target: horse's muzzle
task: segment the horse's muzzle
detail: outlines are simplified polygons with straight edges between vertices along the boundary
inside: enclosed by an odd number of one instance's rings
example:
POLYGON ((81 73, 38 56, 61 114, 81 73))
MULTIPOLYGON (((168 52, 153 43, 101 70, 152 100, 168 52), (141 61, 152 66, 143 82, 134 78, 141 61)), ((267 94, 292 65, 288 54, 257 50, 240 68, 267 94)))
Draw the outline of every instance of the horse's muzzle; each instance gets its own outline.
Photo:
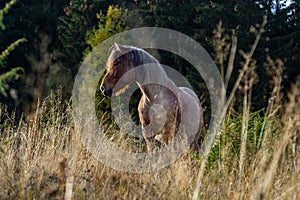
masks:
POLYGON ((103 95, 110 97, 112 96, 113 90, 111 88, 107 89, 103 86, 100 86, 100 91, 101 91, 103 95))

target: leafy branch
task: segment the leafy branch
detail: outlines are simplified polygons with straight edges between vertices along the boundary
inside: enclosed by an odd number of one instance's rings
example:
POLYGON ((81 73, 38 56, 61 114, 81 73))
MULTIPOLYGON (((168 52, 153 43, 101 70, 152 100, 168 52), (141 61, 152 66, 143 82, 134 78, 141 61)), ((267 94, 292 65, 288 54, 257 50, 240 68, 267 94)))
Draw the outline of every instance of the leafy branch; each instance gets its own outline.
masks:
POLYGON ((0 55, 0 65, 2 65, 4 61, 14 49, 22 43, 26 42, 27 40, 24 38, 20 38, 22 39, 19 39, 8 46, 0 55))
MULTIPOLYGON (((0 94, 7 96, 6 90, 9 88, 8 82, 12 79, 18 79, 19 75, 19 72, 24 71, 21 67, 16 67, 7 72, 3 73, 5 74, 0 75, 0 94)), ((26 42, 27 41, 25 38, 21 38, 14 42, 5 49, 0 55, 0 66, 2 66, 5 60, 14 49, 22 43, 26 42)), ((10 2, 6 3, 4 8, 0 10, 0 27, 3 31, 5 28, 5 27, 3 23, 4 15, 5 13, 6 15, 12 6, 14 4, 18 1, 16 0, 11 0, 10 2)))
POLYGON ((10 9, 11 9, 12 5, 16 3, 18 1, 16 0, 11 0, 11 1, 5 4, 4 8, 0 10, 0 27, 3 31, 5 28, 5 26, 3 22, 4 16, 4 14, 7 14, 10 9))

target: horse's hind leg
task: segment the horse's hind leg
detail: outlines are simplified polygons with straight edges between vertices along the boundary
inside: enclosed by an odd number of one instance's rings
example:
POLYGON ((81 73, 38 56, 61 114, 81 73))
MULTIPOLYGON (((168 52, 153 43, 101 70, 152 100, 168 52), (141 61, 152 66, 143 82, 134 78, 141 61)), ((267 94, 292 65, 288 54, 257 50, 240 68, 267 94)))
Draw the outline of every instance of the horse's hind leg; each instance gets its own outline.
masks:
POLYGON ((199 130, 196 134, 194 139, 191 144, 190 147, 192 151, 199 152, 200 150, 200 142, 201 130, 199 130))
POLYGON ((154 150, 155 146, 155 135, 153 135, 149 126, 143 126, 142 124, 142 133, 144 138, 146 142, 147 147, 147 151, 150 152, 154 150))
POLYGON ((164 139, 166 144, 173 143, 174 141, 174 140, 176 133, 177 133, 180 122, 180 111, 178 106, 178 102, 177 102, 170 108, 169 112, 169 116, 167 121, 165 125, 164 132, 164 134, 162 134, 166 137, 164 139))

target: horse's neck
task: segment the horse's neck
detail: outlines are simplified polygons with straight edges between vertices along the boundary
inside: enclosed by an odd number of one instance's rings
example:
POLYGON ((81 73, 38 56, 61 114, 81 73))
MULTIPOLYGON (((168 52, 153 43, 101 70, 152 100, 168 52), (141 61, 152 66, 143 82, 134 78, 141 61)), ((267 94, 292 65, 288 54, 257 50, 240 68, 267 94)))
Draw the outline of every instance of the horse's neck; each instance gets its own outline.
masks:
MULTIPOLYGON (((140 71, 139 69, 137 74, 136 75, 136 81, 141 91, 148 101, 152 101, 156 99, 163 98, 166 93, 170 93, 170 89, 176 96, 178 93, 178 89, 173 81, 169 78, 164 70, 161 65, 157 62, 151 63, 145 63, 145 65, 140 71)), ((143 64, 142 62, 141 65, 143 64)))
POLYGON ((159 101, 164 99, 165 98, 171 98, 171 94, 173 96, 178 94, 178 89, 173 82, 169 79, 168 78, 168 83, 166 83, 163 85, 152 83, 144 85, 142 85, 138 83, 138 85, 144 97, 150 102, 159 101))
POLYGON ((147 99, 147 100, 151 102, 155 100, 154 99, 158 97, 162 91, 161 89, 160 91, 161 86, 151 83, 152 84, 143 85, 139 85, 139 87, 142 93, 147 99))

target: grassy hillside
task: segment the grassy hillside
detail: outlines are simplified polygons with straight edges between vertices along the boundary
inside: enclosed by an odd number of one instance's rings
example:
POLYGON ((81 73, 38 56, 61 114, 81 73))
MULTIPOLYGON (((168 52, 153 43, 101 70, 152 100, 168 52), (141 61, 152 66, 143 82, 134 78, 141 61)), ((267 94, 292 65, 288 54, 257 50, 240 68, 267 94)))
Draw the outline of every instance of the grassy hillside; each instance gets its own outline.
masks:
MULTIPOLYGON (((283 63, 279 60, 274 61, 268 56, 266 61, 265 67, 273 88, 266 108, 258 111, 252 111, 252 90, 255 83, 259 81, 255 72, 256 62, 252 57, 263 30, 261 27, 257 32, 255 41, 249 53, 240 52, 246 60, 242 63, 242 68, 226 104, 226 114, 220 130, 216 134, 216 138, 208 155, 191 152, 187 152, 176 161, 165 168, 151 173, 134 174, 115 170, 105 166, 91 155, 82 144, 76 131, 72 114, 71 102, 63 102, 60 94, 51 95, 38 104, 38 108, 35 114, 16 120, 15 115, 8 112, 5 105, 0 105, 0 199, 171 199, 192 199, 193 197, 203 199, 300 199, 300 117, 299 113, 300 105, 300 76, 291 87, 290 91, 284 95, 281 89, 283 63)), ((139 151, 143 143, 124 136, 114 125, 108 125, 106 130, 107 136, 125 150, 132 151, 139 151)), ((235 51, 233 50, 224 81, 227 86, 233 65, 235 51)), ((206 138, 208 122, 204 121, 202 136, 206 138)), ((107 115, 103 114, 100 118, 100 123, 104 124, 108 122, 107 115)), ((217 55, 227 55, 224 49, 218 48, 217 55)), ((216 43, 216 47, 222 47, 221 43, 216 43)), ((236 42, 232 42, 232 47, 236 47, 236 42)), ((215 41, 223 41, 221 37, 215 41)), ((223 63, 222 59, 217 63, 223 63)))
MULTIPOLYGON (((14 115, 6 113, 5 105, 0 107, 0 118, 1 122, 0 135, 0 199, 67 199, 71 196, 75 199, 191 199, 194 192, 202 158, 193 152, 188 152, 173 164, 161 170, 152 173, 134 174, 117 171, 105 166, 93 158, 82 145, 74 129, 70 103, 62 102, 58 95, 51 95, 45 101, 40 103, 38 111, 30 120, 22 120, 15 122, 14 115)), ((285 102, 281 102, 280 95, 272 95, 269 102, 269 107, 264 110, 257 112, 236 113, 232 108, 228 113, 206 163, 199 193, 200 199, 248 199, 252 197, 256 199, 300 199, 300 155, 299 140, 300 122, 299 115, 300 101, 299 82, 293 86, 285 102)), ((111 128, 114 132, 118 135, 118 131, 111 128)))

